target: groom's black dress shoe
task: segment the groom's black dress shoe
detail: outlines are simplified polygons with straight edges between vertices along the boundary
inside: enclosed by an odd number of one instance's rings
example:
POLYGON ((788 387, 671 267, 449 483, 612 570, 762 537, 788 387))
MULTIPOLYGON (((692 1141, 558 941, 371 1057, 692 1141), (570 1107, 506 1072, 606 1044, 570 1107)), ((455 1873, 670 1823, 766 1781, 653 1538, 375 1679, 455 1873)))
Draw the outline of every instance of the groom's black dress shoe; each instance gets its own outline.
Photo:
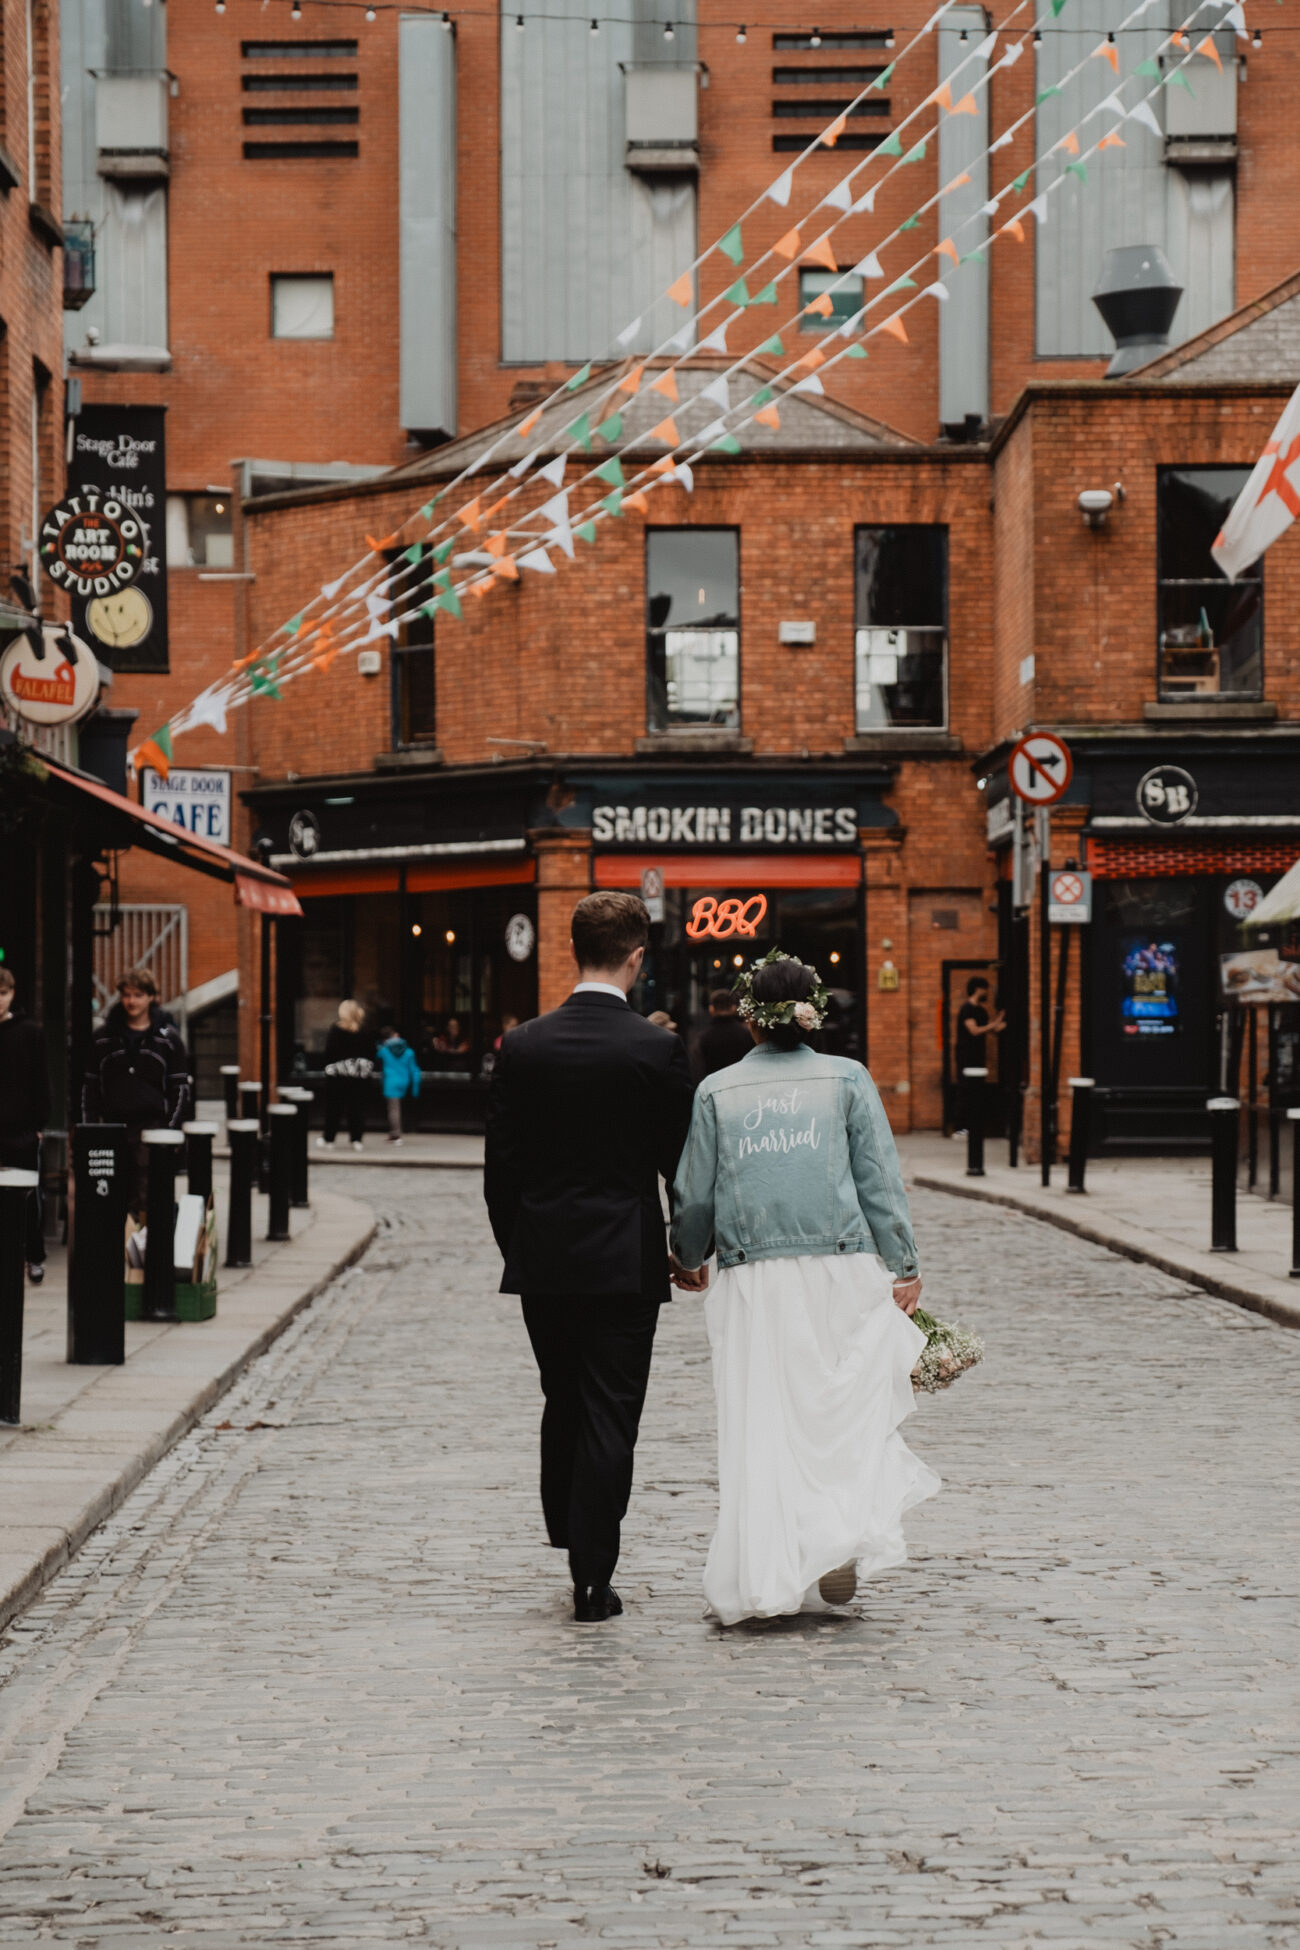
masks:
POLYGON ((622 1615, 623 1609, 621 1600, 610 1584, 602 1588, 595 1586, 574 1586, 574 1617, 576 1622, 601 1622, 612 1616, 622 1615))

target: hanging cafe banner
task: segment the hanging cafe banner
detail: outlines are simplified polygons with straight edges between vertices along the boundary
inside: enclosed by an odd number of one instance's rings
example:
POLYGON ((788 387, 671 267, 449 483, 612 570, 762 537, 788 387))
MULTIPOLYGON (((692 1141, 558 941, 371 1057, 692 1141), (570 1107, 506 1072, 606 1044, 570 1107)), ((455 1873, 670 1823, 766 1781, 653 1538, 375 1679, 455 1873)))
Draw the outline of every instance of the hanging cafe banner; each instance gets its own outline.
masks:
POLYGON ((37 550, 45 575, 71 595, 74 632, 91 644, 103 662, 118 671, 166 670, 169 661, 164 517, 166 492, 163 408, 108 405, 85 406, 73 420, 73 445, 66 496, 41 524, 37 550))
POLYGON ((1132 124, 1162 142, 1164 133, 1151 103, 1169 86, 1192 87, 1184 70, 1198 60, 1223 65, 1212 33, 1223 26, 1247 33, 1242 6, 1203 0, 1124 76, 1117 36, 1135 28, 1158 0, 1143 0, 986 147, 987 157, 1008 146, 1049 95, 1058 95, 1096 59, 1110 66, 1116 84, 1102 100, 950 234, 890 278, 880 256, 969 178, 968 172, 942 186, 843 274, 830 240, 844 218, 871 211, 882 183, 924 158, 942 116, 974 113, 975 99, 1069 4, 1057 0, 1009 41, 1007 27, 1027 6, 1023 0, 890 135, 771 247, 748 261, 742 227, 766 205, 789 206, 799 167, 822 147, 834 147, 856 103, 887 82, 901 61, 930 34, 955 0, 947 0, 900 53, 667 290, 687 314, 684 325, 654 353, 631 361, 623 351, 642 327, 638 317, 619 335, 621 369, 600 397, 561 429, 562 451, 540 466, 545 447, 529 453, 436 522, 436 507, 481 474, 508 441, 534 433, 546 411, 589 383, 594 369, 589 361, 388 537, 366 536, 367 553, 137 750, 132 759, 163 769, 170 762, 172 736, 205 723, 224 732, 228 712, 260 694, 278 699, 286 682, 329 666, 338 654, 389 636, 416 615, 463 616, 462 596, 480 598, 521 573, 556 574, 555 554, 574 558, 576 542, 595 543, 601 523, 648 511, 648 493, 674 483, 692 493, 695 461, 741 451, 733 429, 748 422, 779 428, 782 391, 822 394, 824 375, 843 359, 868 357, 868 340, 884 335, 908 346, 907 315, 917 304, 948 299, 947 279, 971 263, 983 266, 993 242, 1026 240, 1026 221, 1048 222, 1051 198, 1071 179, 1087 186, 1089 162, 1127 144, 1119 129, 1132 124), (755 387, 751 359, 787 360, 781 331, 796 328, 803 311, 832 315, 831 293, 848 279, 880 280, 883 287, 837 329, 838 350, 815 345, 755 387), (835 272, 835 282, 809 306, 796 308, 759 347, 730 356, 726 335, 746 310, 780 303, 780 285, 810 263, 835 272), (648 437, 668 451, 628 474, 622 457, 647 435, 626 435, 620 402, 638 393, 643 382, 666 406, 648 437), (728 353, 733 362, 692 399, 681 402, 675 377, 685 359, 697 352, 728 353), (738 273, 724 291, 693 310, 695 272, 717 255, 738 273), (450 557, 467 547, 491 561, 456 582, 450 557), (591 460, 597 439, 611 451, 565 485, 570 459, 591 460), (683 434, 676 421, 702 403, 711 417, 703 428, 683 434), (1001 206, 1022 196, 1036 171, 1042 188, 1008 216, 1001 206), (696 328, 722 305, 732 311, 701 339, 696 328), (890 165, 868 188, 857 180, 880 159, 890 165), (1124 91, 1137 78, 1152 83, 1138 100, 1125 102, 1124 91), (537 506, 520 499, 540 484, 551 490, 537 506), (885 316, 870 315, 897 297, 885 316))

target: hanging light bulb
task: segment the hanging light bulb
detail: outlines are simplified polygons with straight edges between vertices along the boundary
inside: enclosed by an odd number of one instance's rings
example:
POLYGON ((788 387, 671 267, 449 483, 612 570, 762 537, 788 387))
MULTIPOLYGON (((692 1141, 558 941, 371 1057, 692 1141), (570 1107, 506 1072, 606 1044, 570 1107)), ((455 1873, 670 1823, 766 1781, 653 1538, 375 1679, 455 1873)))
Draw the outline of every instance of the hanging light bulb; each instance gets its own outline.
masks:
POLYGON ((295 0, 291 8, 291 18, 295 21, 301 20, 302 16, 302 8, 299 0, 295 0))
POLYGON ((372 7, 367 7, 365 17, 367 21, 373 23, 376 18, 376 10, 372 7))
POLYGON ((815 49, 820 47, 822 43, 819 28, 814 27, 809 42, 810 47, 815 49))
POLYGON ((226 8, 226 0, 216 0, 216 5, 215 10, 218 15, 224 15, 226 8))
POLYGON ((522 33, 525 28, 525 23, 523 15, 519 13, 515 20, 515 28, 518 33, 522 33))
POLYGON ((599 22, 596 18, 592 18, 590 25, 590 34, 595 37, 599 32, 599 22))
POLYGON ((452 32, 453 24, 452 18, 449 12, 444 11, 441 17, 441 24, 445 32, 452 32))
POLYGON ((886 49, 893 49, 895 45, 895 38, 892 29, 887 34, 884 41, 884 45, 886 49))
POLYGON ((1251 47, 1258 50, 1262 47, 1262 32, 1256 27, 1251 40, 1251 47))
POLYGON ((960 33, 959 40, 961 45, 967 45, 969 37, 967 29, 963 28, 960 33))
POLYGON ((745 24, 741 23, 736 34, 736 42, 740 45, 745 45, 747 41, 747 36, 745 24))
POLYGON ((1040 31, 1036 30, 1033 37, 1033 44, 1036 48, 1042 46, 1042 35, 1040 31))
POLYGON ((673 24, 667 21, 664 26, 663 39, 670 42, 674 40, 675 36, 673 24))

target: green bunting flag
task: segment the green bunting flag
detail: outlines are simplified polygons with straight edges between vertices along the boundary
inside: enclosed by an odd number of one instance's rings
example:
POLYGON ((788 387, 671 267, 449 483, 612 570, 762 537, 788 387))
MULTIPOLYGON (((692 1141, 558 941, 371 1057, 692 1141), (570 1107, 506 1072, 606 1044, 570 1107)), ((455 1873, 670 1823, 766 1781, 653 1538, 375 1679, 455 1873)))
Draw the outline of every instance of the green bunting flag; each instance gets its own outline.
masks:
POLYGON ((1087 173, 1085 165, 1080 161, 1073 161, 1066 166, 1065 173, 1075 174, 1082 183, 1087 183, 1087 173))
POLYGON ((895 63, 890 63, 885 69, 881 71, 870 85, 868 92, 872 89, 882 89, 887 85, 894 70, 895 63))
POLYGON ((904 275, 888 287, 883 296, 892 295, 893 293, 910 289, 914 290, 918 288, 916 282, 909 277, 904 275))
POLYGON ((615 412, 599 424, 596 431, 608 444, 613 445, 622 438, 623 428, 623 422, 621 414, 615 412))
POLYGON ((713 443, 709 451, 738 455, 742 451, 740 443, 733 434, 727 433, 713 443))
POLYGON ((450 615, 457 620, 462 620, 462 611, 460 601, 455 589, 448 587, 440 593, 434 605, 434 609, 450 615))
POLYGON ((1050 86, 1038 92, 1035 98, 1035 106, 1040 105, 1048 99, 1062 94, 1061 88, 1054 86, 1050 86))
POLYGON ((772 281, 762 291, 754 296, 750 301, 752 305, 775 305, 780 301, 776 282, 772 281))
POLYGON ((1033 172, 1033 165, 1022 172, 1013 182, 1011 186, 1013 192, 1018 193, 1023 192, 1033 172))
POLYGON ((250 688, 253 692, 264 694, 279 700, 282 694, 278 686, 278 656, 262 660, 253 666, 249 673, 250 688))
POLYGON ((1153 58, 1147 58, 1138 64, 1134 72, 1136 76, 1142 76, 1158 80, 1161 76, 1161 70, 1158 62, 1153 58))
POLYGON ((750 403, 755 409, 770 403, 774 396, 773 388, 764 385, 753 397, 750 403))
POLYGON ((596 477, 604 481, 617 490, 624 485, 625 479, 619 458, 615 455, 604 462, 595 470, 596 477))
POLYGON ((757 348, 759 354, 766 354, 779 357, 784 356, 784 348, 779 335, 774 335, 757 348))
POLYGON ((980 263, 986 263, 986 258, 983 249, 975 248, 961 256, 959 262, 963 263, 974 260, 980 263))
POLYGON ((449 559, 454 547, 454 540, 449 539, 436 547, 433 552, 433 558, 436 564, 443 564, 449 559))
POLYGON ((437 605, 435 601, 419 606, 417 613, 425 618, 432 619, 435 614, 437 605))
POLYGON ((571 392, 575 391, 584 384, 591 374, 591 365, 589 361, 565 382, 565 390, 571 392))
POLYGON ((745 278, 742 276, 734 282, 724 294, 724 300, 740 307, 747 307, 752 302, 745 278))
POLYGON ((927 139, 923 138, 902 159, 904 163, 914 163, 924 159, 927 151, 927 139))
POLYGON ((612 493, 603 499, 602 505, 610 515, 616 517, 621 515, 622 507, 622 495, 620 490, 616 488, 612 493))
POLYGON ((900 232, 914 229, 919 227, 920 219, 919 214, 914 214, 899 225, 900 232))
POLYGON ((1162 85, 1167 87, 1178 86, 1182 88, 1195 99, 1195 92, 1182 68, 1176 68, 1169 75, 1165 76, 1162 85))
POLYGON ((433 500, 423 506, 420 511, 421 518, 426 521, 432 518, 434 507, 433 500))
POLYGON ((868 358, 868 352, 866 347, 860 343, 854 342, 849 346, 847 357, 854 359, 864 360, 868 358))
POLYGON ((440 590, 451 589, 453 580, 451 571, 445 568, 435 571, 433 579, 434 586, 440 590))
POLYGON ((1066 3, 1066 0, 1052 0, 1052 11, 1054 17, 1059 17, 1066 3))
POLYGON ((165 725, 156 732, 148 742, 161 752, 169 764, 173 757, 173 748, 171 731, 169 725, 165 725))
POLYGON ((576 536, 588 543, 594 544, 597 537, 596 523, 590 520, 578 525, 573 531, 576 536))
POLYGON ((589 415, 584 413, 565 430, 574 440, 588 455, 592 451, 592 434, 589 415))
POLYGON ((717 248, 736 266, 742 262, 744 254, 740 224, 736 223, 720 241, 717 248))
POLYGON ((296 636, 302 627, 303 621, 303 615, 299 614, 288 621, 283 627, 284 633, 290 636, 296 636))
POLYGON ((423 543, 417 542, 408 547, 404 552, 404 560, 413 566, 418 566, 422 559, 423 551, 423 543))
POLYGON ((892 132, 882 143, 878 145, 875 153, 880 156, 901 157, 902 153, 901 141, 897 132, 892 132))

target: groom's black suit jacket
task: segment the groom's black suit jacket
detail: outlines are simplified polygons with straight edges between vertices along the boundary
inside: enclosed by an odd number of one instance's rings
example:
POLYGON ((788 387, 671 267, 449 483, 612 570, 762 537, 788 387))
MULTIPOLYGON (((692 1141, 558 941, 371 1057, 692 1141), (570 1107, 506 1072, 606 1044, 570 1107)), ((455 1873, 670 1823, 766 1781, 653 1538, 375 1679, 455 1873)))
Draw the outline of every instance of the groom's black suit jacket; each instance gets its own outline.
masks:
POLYGON ((500 1290, 520 1294, 641 1294, 669 1298, 667 1249, 657 1180, 660 1173, 672 1184, 690 1119, 693 1088, 681 1038, 649 1023, 612 994, 588 991, 571 995, 561 1007, 506 1034, 493 1073, 486 1142, 485 1193, 494 1234, 506 1261, 500 1290))

